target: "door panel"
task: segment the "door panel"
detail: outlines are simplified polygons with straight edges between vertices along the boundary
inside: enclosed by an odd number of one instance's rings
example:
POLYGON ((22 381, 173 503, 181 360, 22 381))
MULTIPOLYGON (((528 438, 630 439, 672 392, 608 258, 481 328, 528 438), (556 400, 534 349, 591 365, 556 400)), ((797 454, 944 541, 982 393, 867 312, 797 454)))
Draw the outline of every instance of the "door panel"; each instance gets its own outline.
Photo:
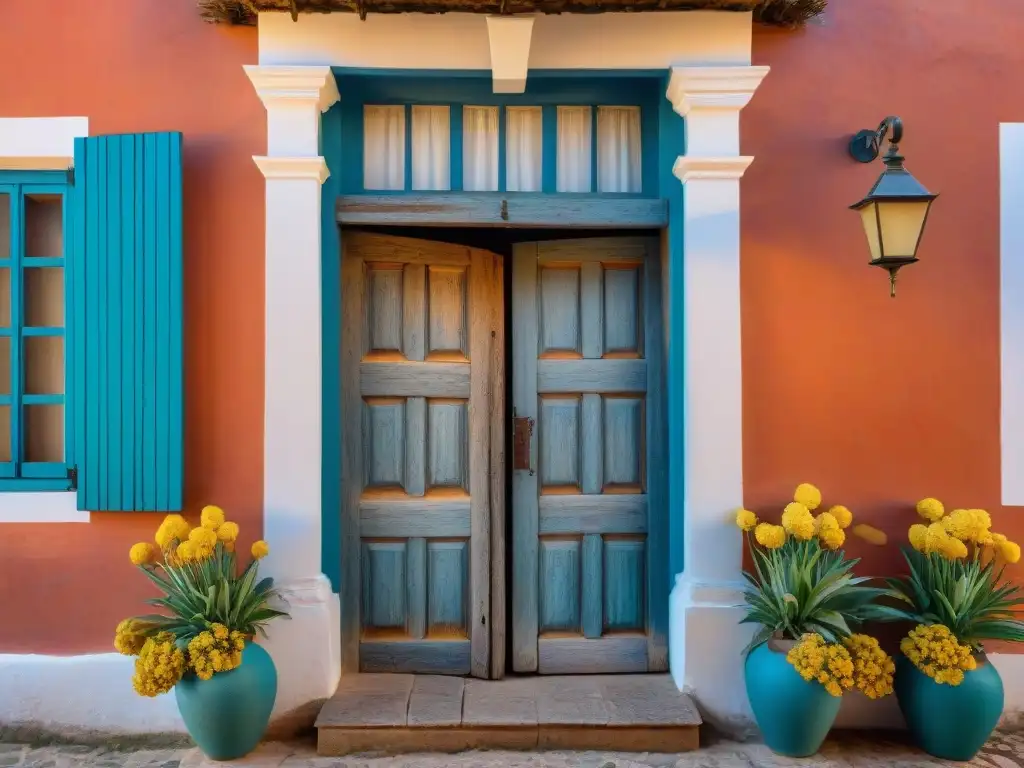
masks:
POLYGON ((648 547, 651 534, 666 534, 651 526, 649 501, 654 497, 663 505, 662 472, 652 472, 650 455, 663 452, 661 270, 658 241, 645 238, 609 238, 516 245, 513 266, 513 366, 515 416, 534 420, 529 469, 517 469, 513 475, 513 667, 518 672, 562 673, 662 671, 667 663, 664 631, 652 617, 650 589, 665 572, 662 547, 648 547))
POLYGON ((488 252, 454 245, 361 233, 344 233, 342 263, 343 513, 342 540, 342 658, 344 670, 489 675, 490 659, 492 471, 503 475, 503 452, 492 451, 492 413, 504 410, 497 328, 502 321, 501 258, 488 252))

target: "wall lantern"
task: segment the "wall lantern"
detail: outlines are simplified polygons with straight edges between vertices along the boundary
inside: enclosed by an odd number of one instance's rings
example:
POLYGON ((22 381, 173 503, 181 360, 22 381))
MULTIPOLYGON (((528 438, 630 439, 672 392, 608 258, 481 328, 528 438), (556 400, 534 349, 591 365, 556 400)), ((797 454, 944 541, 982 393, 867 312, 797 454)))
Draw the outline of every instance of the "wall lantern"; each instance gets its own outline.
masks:
POLYGON ((870 265, 880 267, 888 271, 890 276, 890 295, 894 298, 897 273, 902 267, 918 262, 917 252, 932 202, 938 196, 927 191, 904 167, 904 159, 899 152, 898 143, 902 140, 903 126, 900 118, 889 116, 875 130, 867 129, 859 131, 849 143, 849 153, 858 162, 869 163, 878 158, 881 143, 888 133, 889 144, 883 159, 885 169, 866 197, 850 207, 860 213, 870 249, 870 265))

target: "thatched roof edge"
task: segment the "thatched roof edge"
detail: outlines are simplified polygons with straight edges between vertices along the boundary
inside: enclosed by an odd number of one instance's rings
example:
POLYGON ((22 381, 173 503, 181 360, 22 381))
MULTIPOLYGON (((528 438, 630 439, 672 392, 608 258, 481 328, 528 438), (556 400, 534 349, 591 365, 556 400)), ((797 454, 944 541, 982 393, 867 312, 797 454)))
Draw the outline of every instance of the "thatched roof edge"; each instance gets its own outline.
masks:
POLYGON ((638 12, 684 10, 753 11, 756 22, 767 25, 791 27, 800 25, 824 12, 828 0, 197 0, 201 16, 211 22, 238 25, 255 25, 259 11, 282 11, 294 14, 320 12, 352 12, 364 17, 368 13, 388 13, 417 12, 426 13, 465 12, 500 14, 539 12, 544 13, 595 13, 617 11, 634 11, 638 12))

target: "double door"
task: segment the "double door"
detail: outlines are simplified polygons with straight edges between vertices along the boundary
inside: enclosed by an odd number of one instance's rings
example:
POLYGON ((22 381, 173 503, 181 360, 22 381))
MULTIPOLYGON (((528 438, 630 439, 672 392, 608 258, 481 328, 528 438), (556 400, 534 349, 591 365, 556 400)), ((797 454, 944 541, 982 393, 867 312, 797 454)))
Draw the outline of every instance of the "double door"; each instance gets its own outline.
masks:
POLYGON ((345 671, 392 671, 502 677, 509 645, 512 671, 531 673, 640 672, 667 668, 665 627, 656 612, 667 609, 667 574, 651 524, 661 519, 660 466, 664 432, 660 268, 658 240, 631 238, 553 241, 512 247, 512 419, 506 413, 504 264, 498 254, 459 245, 365 233, 345 233, 342 260, 342 658, 345 671), (506 480, 512 482, 512 504, 506 521, 506 480), (508 429, 516 430, 511 457, 505 451, 508 429), (663 605, 651 602, 664 591, 663 605))

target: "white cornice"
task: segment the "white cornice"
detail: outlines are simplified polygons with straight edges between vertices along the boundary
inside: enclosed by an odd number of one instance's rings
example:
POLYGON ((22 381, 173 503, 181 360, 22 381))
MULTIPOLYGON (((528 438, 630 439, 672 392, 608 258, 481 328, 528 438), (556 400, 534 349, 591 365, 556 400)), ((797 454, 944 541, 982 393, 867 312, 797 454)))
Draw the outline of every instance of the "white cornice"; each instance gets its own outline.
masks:
POLYGON ((339 98, 336 82, 330 67, 324 66, 269 66, 247 65, 243 68, 265 106, 274 101, 287 100, 316 102, 322 112, 326 112, 339 98))
POLYGON ((266 179, 303 179, 316 180, 321 184, 330 176, 325 159, 321 157, 282 157, 254 156, 253 159, 266 179))
POLYGON ((766 66, 726 66, 722 67, 672 67, 666 95, 676 112, 685 117, 694 109, 704 108, 740 110, 745 107, 770 69, 766 66))
POLYGON ((754 159, 752 156, 715 157, 689 156, 679 156, 673 166, 673 174, 684 183, 697 179, 740 179, 754 159))

